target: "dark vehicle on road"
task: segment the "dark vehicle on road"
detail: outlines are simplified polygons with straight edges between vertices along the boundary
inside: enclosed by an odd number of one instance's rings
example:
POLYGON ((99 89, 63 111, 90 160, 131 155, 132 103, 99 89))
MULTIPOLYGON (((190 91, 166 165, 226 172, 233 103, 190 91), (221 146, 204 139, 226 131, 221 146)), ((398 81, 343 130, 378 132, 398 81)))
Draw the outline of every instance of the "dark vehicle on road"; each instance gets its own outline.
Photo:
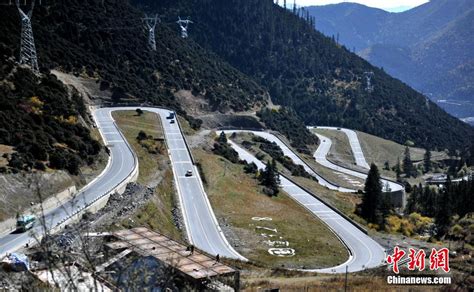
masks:
POLYGON ((16 226, 18 231, 23 232, 24 232, 32 228, 36 220, 36 217, 33 215, 25 215, 17 217, 17 221, 16 226))

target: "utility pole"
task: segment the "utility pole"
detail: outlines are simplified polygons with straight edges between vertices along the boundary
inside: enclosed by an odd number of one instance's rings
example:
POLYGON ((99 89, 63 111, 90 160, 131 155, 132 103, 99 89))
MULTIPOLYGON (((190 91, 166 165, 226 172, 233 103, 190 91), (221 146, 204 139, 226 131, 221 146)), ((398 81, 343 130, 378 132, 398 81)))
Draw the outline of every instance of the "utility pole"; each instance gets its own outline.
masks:
POLYGON ((182 20, 179 16, 177 22, 181 29, 181 37, 184 39, 188 37, 188 32, 187 32, 189 24, 192 23, 193 23, 189 18, 185 20, 182 20))
POLYGON ((345 287, 344 291, 347 292, 348 284, 348 266, 346 265, 345 280, 345 287))
POLYGON ((364 72, 364 74, 366 81, 366 86, 365 90, 370 93, 371 92, 373 92, 374 88, 374 87, 371 82, 372 79, 374 75, 374 72, 370 71, 366 72, 364 72))
POLYGON ((39 68, 38 63, 31 22, 31 18, 34 10, 35 0, 32 0, 31 8, 29 12, 25 13, 20 7, 19 0, 16 0, 16 5, 21 17, 21 37, 20 58, 19 63, 30 67, 33 72, 39 73, 39 68))
POLYGON ((156 15, 153 17, 149 17, 147 16, 144 18, 141 19, 144 20, 148 30, 149 34, 148 44, 153 51, 155 51, 157 50, 156 46, 155 33, 155 29, 156 25, 159 21, 158 16, 156 15))

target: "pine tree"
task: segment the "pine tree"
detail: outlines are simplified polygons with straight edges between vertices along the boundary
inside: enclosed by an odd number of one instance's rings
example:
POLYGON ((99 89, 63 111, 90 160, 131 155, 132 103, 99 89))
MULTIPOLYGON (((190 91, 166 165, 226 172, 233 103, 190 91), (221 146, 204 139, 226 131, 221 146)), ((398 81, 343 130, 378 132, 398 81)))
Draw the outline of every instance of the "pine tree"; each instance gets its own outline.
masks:
POLYGON ((411 177, 413 174, 414 169, 412 160, 411 159, 410 150, 408 146, 406 146, 404 155, 403 166, 404 173, 405 173, 407 177, 411 177))
POLYGON ((400 158, 398 158, 397 163, 395 167, 395 169, 397 181, 400 181, 402 171, 401 168, 400 162, 400 158))
POLYGON ((379 209, 381 201, 382 193, 382 184, 380 180, 380 175, 377 166, 374 164, 372 164, 367 178, 365 184, 364 193, 362 198, 361 209, 361 216, 365 218, 369 222, 373 223, 377 223, 378 207, 379 209))
POLYGON ((224 132, 222 131, 219 136, 217 141, 220 143, 225 144, 227 144, 227 138, 224 132))
POLYGON ((431 171, 432 170, 431 155, 431 151, 427 148, 424 155, 424 163, 423 161, 424 167, 424 172, 427 173, 431 171))
POLYGON ((453 215, 453 206, 451 198, 452 190, 452 185, 450 176, 448 175, 446 183, 444 188, 440 190, 439 194, 437 195, 437 199, 435 205, 435 222, 438 228, 438 236, 442 236, 447 233, 448 230, 451 223, 451 219, 453 215))
POLYGON ((413 188, 412 193, 409 195, 405 209, 405 213, 408 214, 419 211, 418 208, 417 203, 419 200, 420 193, 422 190, 421 184, 419 187, 415 185, 413 188))
POLYGON ((262 172, 260 176, 260 178, 261 184, 268 188, 270 191, 271 189, 271 195, 275 195, 278 194, 279 190, 279 183, 280 185, 279 175, 276 162, 273 158, 272 161, 267 161, 266 168, 262 172))

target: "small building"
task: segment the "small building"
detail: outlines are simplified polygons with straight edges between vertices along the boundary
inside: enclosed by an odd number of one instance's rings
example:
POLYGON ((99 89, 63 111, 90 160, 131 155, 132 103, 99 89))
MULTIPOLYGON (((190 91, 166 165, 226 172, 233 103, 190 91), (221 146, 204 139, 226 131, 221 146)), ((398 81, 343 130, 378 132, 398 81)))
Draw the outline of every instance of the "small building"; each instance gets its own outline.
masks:
POLYGON ((145 228, 141 227, 132 229, 113 232, 109 235, 105 248, 108 260, 96 268, 99 274, 112 283, 118 290, 140 291, 144 290, 157 291, 163 290, 170 291, 195 290, 220 291, 238 291, 240 287, 240 272, 218 261, 214 258, 196 249, 192 249, 163 235, 145 228))

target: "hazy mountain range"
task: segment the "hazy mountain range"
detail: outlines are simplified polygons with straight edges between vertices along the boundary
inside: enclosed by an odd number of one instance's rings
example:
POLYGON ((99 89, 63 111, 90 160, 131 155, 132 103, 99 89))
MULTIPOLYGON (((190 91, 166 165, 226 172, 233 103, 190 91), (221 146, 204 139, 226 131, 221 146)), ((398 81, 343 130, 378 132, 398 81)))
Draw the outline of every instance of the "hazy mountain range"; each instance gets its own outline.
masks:
POLYGON ((474 0, 432 0, 427 3, 402 13, 391 13, 378 9, 352 3, 344 3, 332 5, 308 7, 310 14, 316 17, 316 28, 328 36, 333 36, 349 49, 353 50, 376 66, 383 67, 385 71, 407 83, 431 98, 451 114, 461 118, 474 116, 474 37, 474 0))

